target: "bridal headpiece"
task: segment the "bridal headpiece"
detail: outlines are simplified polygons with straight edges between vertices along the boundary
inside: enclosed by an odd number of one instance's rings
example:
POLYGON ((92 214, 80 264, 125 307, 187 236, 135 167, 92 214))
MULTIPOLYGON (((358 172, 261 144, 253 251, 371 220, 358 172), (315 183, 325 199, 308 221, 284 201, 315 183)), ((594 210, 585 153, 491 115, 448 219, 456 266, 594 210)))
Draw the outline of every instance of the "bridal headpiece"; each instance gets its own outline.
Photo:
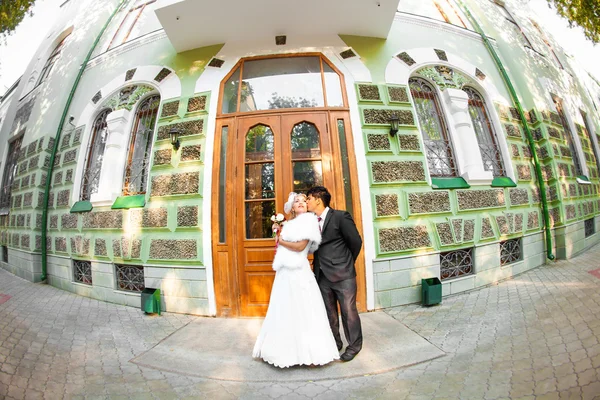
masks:
POLYGON ((292 210, 293 205, 295 201, 295 199, 298 194, 294 192, 290 192, 287 202, 284 205, 284 211, 286 214, 290 214, 292 210))

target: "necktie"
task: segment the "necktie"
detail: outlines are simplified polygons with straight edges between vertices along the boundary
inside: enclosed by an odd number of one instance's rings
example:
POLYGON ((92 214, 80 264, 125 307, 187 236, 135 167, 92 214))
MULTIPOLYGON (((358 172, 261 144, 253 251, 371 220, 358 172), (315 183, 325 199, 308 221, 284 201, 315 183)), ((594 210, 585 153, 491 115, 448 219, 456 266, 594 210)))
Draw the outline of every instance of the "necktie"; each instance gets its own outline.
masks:
POLYGON ((319 228, 320 232, 322 231, 321 224, 322 219, 321 217, 317 217, 318 222, 319 224, 319 228))

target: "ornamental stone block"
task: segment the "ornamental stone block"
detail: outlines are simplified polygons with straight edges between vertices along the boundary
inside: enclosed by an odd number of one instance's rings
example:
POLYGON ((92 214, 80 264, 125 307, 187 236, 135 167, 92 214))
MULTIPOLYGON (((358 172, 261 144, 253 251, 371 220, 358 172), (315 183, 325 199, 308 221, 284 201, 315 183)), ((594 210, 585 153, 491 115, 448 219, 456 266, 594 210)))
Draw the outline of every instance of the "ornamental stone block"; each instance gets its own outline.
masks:
POLYGON ((168 213, 166 208, 152 208, 148 209, 134 209, 130 210, 130 219, 132 227, 158 228, 167 226, 167 217, 168 213))
POLYGON ((197 145, 183 146, 182 149, 181 157, 181 161, 194 161, 201 160, 201 145, 199 144, 197 145))
POLYGON ((377 214, 379 216, 384 216, 399 215, 398 198, 398 194, 381 194, 379 195, 375 195, 375 199, 377 214))
POLYGON ((505 202, 504 189, 493 189, 491 190, 461 190, 457 191, 457 196, 459 208, 461 210, 497 207, 504 206, 505 202))
POLYGON ((182 227, 194 227, 198 225, 198 206, 184 206, 182 207, 178 207, 177 212, 177 226, 182 227))
POLYGON ((495 237, 495 235, 489 218, 485 217, 487 218, 482 218, 481 238, 483 239, 488 238, 495 237))
POLYGON ((454 239, 452 233, 451 228, 449 223, 443 222, 445 223, 438 223, 436 224, 436 228, 440 241, 441 245, 450 245, 454 244, 454 239))
POLYGON ((164 149, 162 150, 157 150, 154 155, 154 165, 163 165, 170 164, 171 162, 172 150, 170 149, 164 149))
POLYGON ((519 205, 528 204, 529 202, 529 197, 528 190, 526 189, 514 188, 516 189, 509 189, 510 202, 512 206, 519 205))
POLYGON ((376 161, 371 164, 374 183, 413 181, 425 181, 425 173, 422 162, 416 161, 376 161))
POLYGON ((77 214, 63 214, 61 217, 61 225, 62 229, 75 229, 77 228, 78 218, 77 214))
POLYGON ((374 151, 390 150, 391 148, 389 140, 388 135, 378 134, 367 134, 367 141, 369 150, 374 151))
POLYGON ((119 229, 123 227, 123 212, 119 210, 114 210, 116 211, 92 212, 84 215, 83 228, 114 229, 119 229))
POLYGON ((199 172, 191 172, 187 173, 183 173, 164 175, 160 175, 152 177, 152 187, 151 196, 164 196, 182 194, 197 194, 199 187, 199 172))
POLYGON ((183 240, 170 240, 156 239, 151 241, 150 248, 150 259, 193 259, 197 258, 197 243, 195 239, 183 240))
POLYGON ((410 193, 408 197, 410 214, 416 214, 440 212, 447 212, 451 211, 449 195, 449 191, 434 191, 436 192, 410 193))
POLYGON ((103 239, 95 239, 95 247, 94 254, 98 256, 107 256, 106 241, 103 239))
POLYGON ((423 225, 419 225, 412 227, 401 227, 380 229, 378 235, 380 246, 380 251, 385 252, 404 251, 412 249, 416 249, 426 247, 430 247, 431 243, 427 229, 427 227, 423 225))

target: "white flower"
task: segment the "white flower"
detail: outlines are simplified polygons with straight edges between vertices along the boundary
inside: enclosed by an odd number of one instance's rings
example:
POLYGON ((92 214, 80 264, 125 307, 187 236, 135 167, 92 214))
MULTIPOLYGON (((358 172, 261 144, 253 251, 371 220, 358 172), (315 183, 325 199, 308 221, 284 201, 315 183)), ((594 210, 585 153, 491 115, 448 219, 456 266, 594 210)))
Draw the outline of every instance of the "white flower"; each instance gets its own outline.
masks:
POLYGON ((270 218, 272 222, 275 222, 276 220, 276 216, 274 215, 272 216, 270 217, 272 218, 270 218))
POLYGON ((283 221, 285 217, 284 216, 283 214, 279 213, 278 215, 277 213, 276 220, 278 222, 279 222, 283 221))

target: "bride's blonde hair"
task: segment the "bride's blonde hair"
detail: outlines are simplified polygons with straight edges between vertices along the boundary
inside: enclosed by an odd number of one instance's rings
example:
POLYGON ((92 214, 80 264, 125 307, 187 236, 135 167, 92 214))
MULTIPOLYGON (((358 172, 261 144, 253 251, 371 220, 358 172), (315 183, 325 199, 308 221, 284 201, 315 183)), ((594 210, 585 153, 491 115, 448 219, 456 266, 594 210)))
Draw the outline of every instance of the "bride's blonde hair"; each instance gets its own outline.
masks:
POLYGON ((297 197, 300 196, 304 197, 306 200, 306 195, 302 193, 289 192, 291 193, 288 196, 288 200, 285 204, 284 207, 284 211, 286 214, 290 214, 294 219, 296 215, 296 214, 293 209, 293 204, 294 204, 297 197))

